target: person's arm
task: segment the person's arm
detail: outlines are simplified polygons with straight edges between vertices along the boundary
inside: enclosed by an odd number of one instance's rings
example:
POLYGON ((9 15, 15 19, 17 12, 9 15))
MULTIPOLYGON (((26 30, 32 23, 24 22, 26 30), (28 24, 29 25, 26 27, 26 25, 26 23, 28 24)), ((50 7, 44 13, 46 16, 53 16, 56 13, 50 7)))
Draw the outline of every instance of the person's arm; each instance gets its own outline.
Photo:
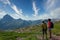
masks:
POLYGON ((47 23, 46 25, 46 30, 47 28, 47 23))
POLYGON ((47 24, 47 29, 48 27, 48 22, 47 24))
POLYGON ((43 24, 41 24, 41 29, 43 29, 43 24))

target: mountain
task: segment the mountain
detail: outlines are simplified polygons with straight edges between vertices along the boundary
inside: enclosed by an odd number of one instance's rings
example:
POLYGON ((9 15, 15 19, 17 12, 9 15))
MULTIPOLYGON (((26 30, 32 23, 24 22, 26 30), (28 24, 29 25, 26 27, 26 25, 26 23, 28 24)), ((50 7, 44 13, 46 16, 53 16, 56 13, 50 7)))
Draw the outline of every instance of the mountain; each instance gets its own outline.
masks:
POLYGON ((11 16, 7 14, 7 15, 4 16, 0 21, 0 29, 3 30, 9 30, 13 29, 11 30, 19 28, 26 27, 33 25, 40 24, 41 22, 41 20, 37 20, 33 21, 29 20, 29 21, 21 19, 15 19, 11 17, 11 16))
POLYGON ((5 20, 5 22, 14 20, 11 16, 7 14, 8 15, 6 15, 0 20, 4 22, 5 20))
MULTIPOLYGON (((8 15, 6 15, 1 19, 0 20, 0 30, 11 30, 20 28, 27 27, 39 24, 43 23, 42 22, 42 20, 36 20, 32 21, 30 20, 26 21, 28 20, 19 19, 15 19, 11 17, 11 16, 7 14, 8 15)), ((58 20, 60 19, 52 19, 53 23, 54 22, 58 20)), ((48 20, 47 19, 44 20, 47 24, 48 20)))

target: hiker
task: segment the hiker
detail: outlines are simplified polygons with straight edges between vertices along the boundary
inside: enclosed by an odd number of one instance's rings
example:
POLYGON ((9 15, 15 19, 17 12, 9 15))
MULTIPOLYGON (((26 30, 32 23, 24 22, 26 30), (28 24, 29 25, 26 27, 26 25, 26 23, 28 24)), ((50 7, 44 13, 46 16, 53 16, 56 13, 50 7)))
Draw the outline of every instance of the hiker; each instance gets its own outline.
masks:
POLYGON ((48 19, 48 25, 47 23, 49 34, 50 39, 52 36, 52 34, 53 22, 51 22, 51 19, 48 19))
POLYGON ((44 33, 46 36, 46 40, 47 38, 47 25, 43 20, 42 22, 42 26, 41 24, 43 35, 43 40, 44 40, 44 33))

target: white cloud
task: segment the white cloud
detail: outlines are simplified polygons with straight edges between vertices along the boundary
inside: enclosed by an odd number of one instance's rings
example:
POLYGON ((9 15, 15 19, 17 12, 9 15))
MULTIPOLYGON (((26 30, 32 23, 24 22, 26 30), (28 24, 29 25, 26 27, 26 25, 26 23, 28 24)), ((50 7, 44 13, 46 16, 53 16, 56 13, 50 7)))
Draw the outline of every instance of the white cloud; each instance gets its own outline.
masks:
MULTIPOLYGON (((26 20, 34 20, 38 17, 32 17, 34 16, 30 17, 28 15, 24 15, 21 13, 23 13, 22 9, 19 10, 16 5, 15 5, 8 0, 1 0, 5 5, 7 4, 17 13, 15 14, 10 14, 12 17, 16 19, 20 18, 26 20)), ((38 10, 34 1, 33 4, 33 9, 35 13, 36 14, 32 14, 35 16, 39 16, 38 15, 39 8, 38 10)))
MULTIPOLYGON (((37 7, 35 2, 34 0, 32 4, 34 13, 33 16, 29 17, 28 15, 24 15, 21 13, 23 13, 22 9, 18 9, 16 5, 12 4, 9 0, 0 0, 1 1, 6 5, 7 4, 17 13, 15 14, 10 14, 12 17, 16 19, 21 18, 25 20, 37 20, 42 19, 55 18, 59 18, 60 16, 60 8, 55 8, 56 2, 56 1, 59 2, 56 0, 48 0, 45 5, 44 8, 45 6, 46 13, 42 14, 43 15, 38 16, 38 13, 40 9, 38 8, 37 7)), ((1 11, 0 14, 1 18, 5 15, 6 15, 4 11, 1 11)))
POLYGON ((10 16, 11 16, 15 19, 19 19, 21 17, 16 14, 10 14, 10 16))
POLYGON ((50 12, 51 13, 46 13, 44 14, 39 16, 40 19, 49 19, 47 18, 56 19, 60 19, 60 8, 56 8, 56 9, 50 12))
POLYGON ((50 14, 53 18, 59 19, 60 17, 60 8, 56 8, 58 9, 53 10, 50 14))
POLYGON ((0 0, 2 2, 6 5, 7 4, 14 10, 16 14, 10 14, 13 18, 18 19, 19 18, 27 20, 27 14, 26 16, 21 13, 23 13, 22 9, 18 9, 17 6, 12 3, 8 0, 0 0))
POLYGON ((17 5, 11 5, 11 7, 18 15, 22 16, 22 12, 23 14, 22 9, 18 10, 19 9, 15 6, 17 5))
POLYGON ((11 4, 9 0, 0 0, 2 2, 5 4, 9 4, 10 5, 11 4))
POLYGON ((32 4, 33 5, 33 9, 34 13, 33 16, 38 16, 38 13, 40 9, 37 8, 34 0, 32 4))
POLYGON ((17 6, 13 4, 8 0, 4 0, 6 1, 2 0, 3 2, 4 3, 9 5, 18 15, 22 16, 22 12, 23 14, 22 9, 18 10, 17 6))
POLYGON ((52 11, 55 7, 56 0, 47 0, 46 4, 45 5, 47 11, 52 11))
POLYGON ((5 11, 1 11, 0 9, 0 18, 4 18, 2 17, 7 14, 6 13, 5 11))
POLYGON ((59 1, 57 0, 47 0, 47 3, 46 1, 44 8, 45 6, 46 13, 43 14, 39 16, 41 19, 45 19, 52 18, 59 18, 60 14, 60 6, 59 8, 55 6, 58 5, 55 3, 59 1))
MULTIPOLYGON (((10 14, 10 16, 11 16, 15 19, 19 19, 21 17, 17 15, 19 14, 10 14)), ((21 19, 26 20, 31 20, 33 19, 29 18, 29 16, 25 15, 24 17, 23 15, 21 19)))

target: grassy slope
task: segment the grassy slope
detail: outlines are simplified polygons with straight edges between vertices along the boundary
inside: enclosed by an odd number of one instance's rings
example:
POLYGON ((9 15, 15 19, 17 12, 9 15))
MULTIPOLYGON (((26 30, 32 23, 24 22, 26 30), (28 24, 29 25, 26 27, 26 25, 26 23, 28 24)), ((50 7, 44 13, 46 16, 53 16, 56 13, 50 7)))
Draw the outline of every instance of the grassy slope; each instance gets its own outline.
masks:
MULTIPOLYGON (((0 40, 16 40, 17 37, 19 37, 23 39, 24 40, 38 40, 37 35, 42 35, 41 31, 41 27, 37 26, 33 26, 35 27, 31 27, 20 29, 24 31, 20 33, 12 32, 0 32, 0 40)), ((60 22, 56 22, 54 26, 55 26, 53 30, 53 34, 58 35, 60 35, 60 22)))
POLYGON ((60 34, 60 20, 58 23, 57 21, 54 25, 53 34, 57 35, 60 34))

